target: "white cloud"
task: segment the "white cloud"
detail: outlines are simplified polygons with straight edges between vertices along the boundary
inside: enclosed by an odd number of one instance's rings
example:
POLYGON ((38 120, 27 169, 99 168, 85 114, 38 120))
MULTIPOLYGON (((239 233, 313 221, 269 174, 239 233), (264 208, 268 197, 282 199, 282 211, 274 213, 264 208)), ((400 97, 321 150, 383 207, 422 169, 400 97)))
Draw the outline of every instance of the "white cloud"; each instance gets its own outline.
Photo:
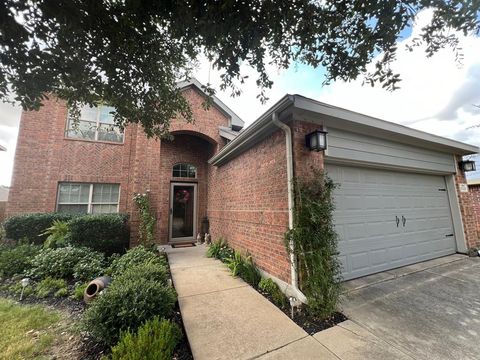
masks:
MULTIPOLYGON (((362 86, 362 79, 348 83, 338 82, 328 87, 319 98, 319 100, 366 114, 406 125, 439 135, 480 145, 480 128, 468 129, 469 127, 480 123, 480 109, 475 108, 473 104, 480 104, 480 59, 478 55, 480 51, 480 38, 460 36, 460 44, 464 56, 463 65, 455 61, 455 53, 450 49, 443 49, 430 58, 426 58, 424 51, 421 47, 410 53, 405 46, 411 38, 399 42, 397 59, 392 65, 392 69, 402 75, 401 89, 393 92, 386 91, 379 86, 362 86)), ((424 11, 419 16, 412 32, 414 38, 431 16, 431 11, 424 11)))
POLYGON ((8 151, 0 151, 0 185, 10 185, 13 166, 19 122, 20 122, 21 108, 17 106, 13 106, 5 103, 0 103, 0 144, 5 147, 8 151))

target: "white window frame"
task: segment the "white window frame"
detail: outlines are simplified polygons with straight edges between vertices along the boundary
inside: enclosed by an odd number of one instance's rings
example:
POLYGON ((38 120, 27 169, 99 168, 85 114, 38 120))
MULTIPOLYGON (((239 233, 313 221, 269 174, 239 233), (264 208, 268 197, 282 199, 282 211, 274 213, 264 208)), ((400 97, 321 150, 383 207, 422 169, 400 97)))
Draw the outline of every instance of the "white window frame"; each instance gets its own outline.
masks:
MULTIPOLYGON (((197 179, 198 175, 198 167, 190 163, 182 162, 181 162, 174 164, 172 167, 172 178, 193 179, 197 179), (175 167, 179 165, 184 165, 193 167, 195 170, 195 175, 194 177, 190 177, 186 176, 187 177, 181 176, 174 176, 173 173, 175 171, 175 167)), ((178 171, 182 171, 181 169, 178 171)), ((188 175, 188 171, 187 169, 187 173, 188 175)))
MULTIPOLYGON (((109 125, 113 127, 119 127, 116 125, 103 122, 100 121, 100 115, 102 107, 109 107, 103 103, 102 103, 94 107, 96 110, 95 128, 94 139, 82 138, 75 137, 69 136, 69 131, 74 130, 74 129, 70 127, 70 123, 72 119, 67 115, 66 129, 65 133, 67 138, 72 139, 83 140, 90 141, 105 142, 116 144, 124 144, 125 136, 124 132, 122 132, 122 141, 116 142, 118 141, 100 140, 98 139, 100 124, 109 125)), ((93 121, 84 119, 83 120, 80 116, 79 121, 90 122, 88 123, 93 123, 93 121)))
POLYGON ((93 214, 92 209, 93 211, 93 205, 117 205, 116 213, 119 213, 119 208, 121 196, 121 188, 120 184, 116 183, 92 183, 70 182, 64 182, 66 181, 58 183, 57 195, 56 210, 58 212, 59 205, 85 205, 85 203, 68 203, 64 202, 60 203, 59 201, 60 195, 60 186, 63 184, 84 184, 82 185, 89 184, 89 197, 87 207, 87 214, 93 214), (93 189, 94 185, 118 185, 119 190, 118 195, 118 202, 113 202, 109 203, 105 202, 97 203, 99 202, 93 203, 93 189))

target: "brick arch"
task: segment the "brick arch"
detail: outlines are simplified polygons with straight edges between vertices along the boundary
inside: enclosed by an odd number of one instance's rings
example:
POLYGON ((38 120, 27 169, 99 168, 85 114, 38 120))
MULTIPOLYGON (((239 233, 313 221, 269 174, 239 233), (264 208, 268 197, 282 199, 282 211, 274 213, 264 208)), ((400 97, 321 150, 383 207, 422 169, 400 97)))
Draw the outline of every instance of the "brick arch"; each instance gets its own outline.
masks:
POLYGON ((229 126, 230 118, 220 111, 215 105, 211 105, 208 109, 204 109, 203 104, 205 97, 198 89, 191 87, 184 90, 183 94, 189 103, 193 113, 194 123, 189 123, 184 120, 186 119, 180 118, 175 119, 171 122, 170 131, 173 135, 182 133, 200 137, 208 141, 212 144, 216 145, 217 150, 226 144, 225 140, 219 136, 219 126, 229 126))

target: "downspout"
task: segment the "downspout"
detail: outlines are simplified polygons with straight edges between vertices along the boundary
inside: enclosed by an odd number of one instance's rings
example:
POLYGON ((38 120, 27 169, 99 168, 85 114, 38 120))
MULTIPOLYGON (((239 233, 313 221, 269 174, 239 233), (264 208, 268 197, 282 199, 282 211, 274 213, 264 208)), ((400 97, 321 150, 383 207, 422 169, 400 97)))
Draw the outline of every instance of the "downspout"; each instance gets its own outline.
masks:
MULTIPOLYGON (((293 181, 293 157, 292 134, 291 130, 289 126, 279 121, 277 112, 272 113, 272 122, 278 127, 283 130, 285 134, 286 146, 287 174, 288 209, 288 226, 291 231, 294 226, 293 214, 294 204, 293 181)), ((296 257, 294 253, 294 245, 293 241, 290 241, 290 254, 291 276, 291 285, 292 295, 302 302, 306 303, 306 298, 305 296, 298 287, 298 275, 296 265, 296 257)))

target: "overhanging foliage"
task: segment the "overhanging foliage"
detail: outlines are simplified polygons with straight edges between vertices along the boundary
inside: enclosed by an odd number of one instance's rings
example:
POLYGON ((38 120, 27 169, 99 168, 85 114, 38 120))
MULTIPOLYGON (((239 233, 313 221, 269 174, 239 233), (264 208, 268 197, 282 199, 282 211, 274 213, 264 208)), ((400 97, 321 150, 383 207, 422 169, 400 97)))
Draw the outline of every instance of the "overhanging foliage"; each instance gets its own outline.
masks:
MULTIPOLYGON (((416 44, 425 42, 427 55, 431 55, 445 45, 457 46, 456 39, 451 30, 460 31, 465 34, 479 31, 479 2, 458 0, 415 0, 393 1, 361 0, 327 0, 323 1, 301 0, 202 1, 80 0, 5 0, 0 3, 0 100, 15 99, 26 109, 38 109, 43 99, 51 92, 68 101, 72 114, 78 115, 78 103, 94 104, 102 100, 116 108, 115 121, 121 128, 129 123, 141 123, 149 136, 167 137, 171 119, 177 117, 192 121, 191 109, 176 85, 177 81, 188 76, 200 55, 205 55, 222 74, 222 89, 231 88, 233 95, 240 92, 238 86, 244 79, 240 64, 247 64, 258 71, 259 98, 265 100, 265 89, 273 86, 265 66, 270 63, 285 69, 294 62, 326 68, 326 81, 354 79, 366 71, 366 66, 377 53, 384 53, 373 73, 367 75, 366 80, 372 84, 378 82, 391 89, 395 88, 400 78, 388 67, 396 55, 396 42, 403 29, 411 26, 418 11, 431 7, 435 8, 432 20, 423 30, 416 44)), ((213 89, 206 87, 207 94, 213 94, 213 89)))

